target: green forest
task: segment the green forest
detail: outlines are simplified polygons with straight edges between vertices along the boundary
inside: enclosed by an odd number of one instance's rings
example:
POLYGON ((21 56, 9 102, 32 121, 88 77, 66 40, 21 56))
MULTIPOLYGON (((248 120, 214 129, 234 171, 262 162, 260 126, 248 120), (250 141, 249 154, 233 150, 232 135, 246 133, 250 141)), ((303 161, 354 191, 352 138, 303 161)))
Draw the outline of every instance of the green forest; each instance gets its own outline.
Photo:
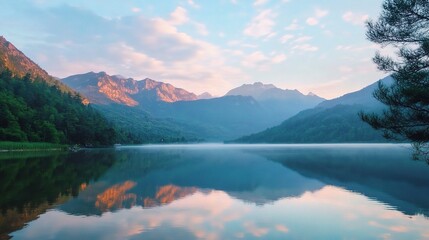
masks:
POLYGON ((38 78, 34 79, 28 74, 23 77, 14 76, 10 70, 6 70, 0 73, 0 141, 25 142, 42 142, 60 144, 77 144, 88 147, 110 146, 116 143, 140 144, 145 143, 162 143, 196 141, 192 136, 184 136, 176 126, 171 126, 165 121, 158 121, 147 116, 139 118, 133 115, 137 120, 129 122, 129 113, 124 109, 118 109, 121 114, 112 114, 102 108, 97 109, 90 105, 83 105, 81 95, 68 91, 64 91, 59 86, 50 84, 43 79, 38 78))
POLYGON ((45 81, 37 78, 33 80, 29 74, 21 78, 13 75, 8 69, 0 73, 0 117, 0 141, 39 142, 44 142, 68 144, 77 144, 89 146, 101 146, 112 145, 116 139, 116 132, 114 128, 106 119, 90 106, 82 105, 82 98, 78 95, 62 92, 55 86, 49 86, 45 81))
POLYGON ((242 143, 289 143, 338 143, 377 142, 386 142, 381 133, 373 129, 359 118, 358 113, 366 106, 358 105, 338 105, 329 109, 320 108, 316 108, 303 111, 291 118, 284 121, 281 125, 270 128, 262 132, 243 137, 234 141, 242 143))

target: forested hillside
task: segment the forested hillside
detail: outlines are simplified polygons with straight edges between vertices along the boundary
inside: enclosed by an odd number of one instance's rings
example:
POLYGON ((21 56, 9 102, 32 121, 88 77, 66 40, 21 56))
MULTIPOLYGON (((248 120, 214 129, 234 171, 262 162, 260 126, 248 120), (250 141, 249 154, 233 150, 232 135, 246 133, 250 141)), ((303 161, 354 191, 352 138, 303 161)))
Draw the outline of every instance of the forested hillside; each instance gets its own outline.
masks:
POLYGON ((80 96, 60 91, 57 86, 51 86, 40 78, 33 80, 29 74, 25 75, 24 77, 14 76, 11 71, 5 70, 0 75, 0 141, 21 141, 44 142, 90 145, 110 145, 114 143, 115 139, 115 129, 95 110, 90 106, 84 105, 80 96))
POLYGON ((365 123, 358 117, 358 112, 364 108, 359 105, 339 105, 327 109, 319 108, 306 110, 301 112, 295 116, 285 121, 281 125, 265 130, 265 131, 240 138, 235 142, 252 143, 335 143, 358 142, 383 142, 387 141, 382 136, 382 134, 372 129, 369 125, 365 123))
POLYGON ((120 143, 139 144, 144 143, 164 143, 195 142, 202 141, 202 139, 197 138, 199 127, 184 123, 179 123, 171 119, 165 119, 155 118, 143 110, 138 108, 125 106, 117 104, 111 104, 109 105, 91 105, 112 123, 117 131, 117 142, 120 143))

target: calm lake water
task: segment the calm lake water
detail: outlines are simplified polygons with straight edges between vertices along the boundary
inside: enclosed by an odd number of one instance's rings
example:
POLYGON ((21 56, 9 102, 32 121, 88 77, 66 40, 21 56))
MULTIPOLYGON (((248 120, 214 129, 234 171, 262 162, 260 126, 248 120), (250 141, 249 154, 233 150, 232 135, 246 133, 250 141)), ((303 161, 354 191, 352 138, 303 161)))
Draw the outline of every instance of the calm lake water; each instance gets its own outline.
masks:
POLYGON ((409 145, 365 144, 335 145, 200 145, 125 147, 107 150, 89 150, 76 153, 0 153, 0 239, 138 239, 429 239, 429 167, 426 163, 411 160, 411 151, 409 145))

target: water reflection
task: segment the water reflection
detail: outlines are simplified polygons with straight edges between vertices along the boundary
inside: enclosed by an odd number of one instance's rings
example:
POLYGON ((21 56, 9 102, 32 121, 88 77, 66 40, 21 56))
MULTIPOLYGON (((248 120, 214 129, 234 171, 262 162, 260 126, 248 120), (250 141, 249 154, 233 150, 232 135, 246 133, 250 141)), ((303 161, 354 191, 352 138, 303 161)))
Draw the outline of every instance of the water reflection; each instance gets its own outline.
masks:
POLYGON ((307 191, 312 191, 320 188, 324 185, 318 181, 306 178, 276 162, 268 161, 263 157, 235 149, 222 150, 214 149, 200 149, 196 150, 190 149, 142 149, 130 149, 119 152, 128 160, 117 163, 97 182, 88 187, 76 198, 62 205, 60 209, 71 214, 82 215, 100 215, 106 211, 113 211, 119 208, 113 202, 121 203, 124 199, 132 197, 133 201, 128 204, 121 204, 121 208, 130 208, 136 205, 147 207, 162 205, 192 194, 198 189, 202 190, 221 190, 226 192, 230 195, 243 201, 261 205, 286 197, 298 196, 307 191), (111 207, 105 209, 103 204, 96 204, 101 199, 112 201, 111 207), (107 194, 109 197, 100 197, 107 194))
POLYGON ((396 208, 409 215, 422 214, 429 216, 429 166, 425 166, 423 162, 409 160, 409 149, 404 146, 389 147, 389 145, 378 145, 361 148, 351 145, 346 145, 339 148, 327 148, 322 151, 317 147, 298 148, 293 151, 285 151, 279 152, 263 150, 255 153, 280 163, 286 167, 292 169, 309 178, 316 179, 328 184, 342 187, 355 192, 361 193, 369 197, 385 203, 396 208))
POLYGON ((10 153, 0 153, 0 160, 0 239, 8 239, 7 234, 23 227, 25 223, 35 219, 41 214, 56 205, 66 202, 74 196, 77 196, 83 185, 101 176, 113 165, 114 159, 109 152, 98 153, 100 152, 82 152, 70 155, 52 152, 50 153, 36 152, 10 153))
POLYGON ((75 216, 59 211, 51 211, 43 215, 24 230, 14 234, 17 238, 26 239, 47 239, 52 236, 63 239, 76 239, 85 236, 90 239, 176 239, 180 236, 186 239, 228 239, 237 238, 252 239, 262 237, 266 239, 279 239, 286 236, 293 239, 339 239, 352 236, 358 239, 370 239, 388 237, 394 237, 398 239, 416 239, 428 237, 428 220, 421 215, 417 215, 410 218, 399 211, 388 209, 383 205, 360 195, 333 186, 326 186, 314 192, 307 192, 300 197, 281 199, 270 204, 259 206, 252 204, 247 204, 230 196, 222 191, 199 192, 161 207, 147 209, 136 207, 102 215, 101 217, 91 216, 87 217, 75 216))
MULTIPOLYGON (((353 237, 359 239, 389 238, 400 239, 420 239, 429 238, 429 222, 428 218, 429 200, 429 168, 420 162, 412 162, 409 158, 409 150, 401 146, 381 145, 302 146, 226 147, 167 147, 123 148, 119 151, 95 151, 58 157, 61 169, 72 168, 75 178, 70 177, 74 191, 69 192, 70 187, 64 184, 63 190, 55 193, 57 198, 48 205, 39 204, 32 209, 42 208, 30 219, 22 219, 27 222, 40 216, 25 228, 10 234, 17 239, 170 239, 251 239, 255 238, 280 239, 285 237, 293 239, 340 239, 353 237), (105 159, 103 165, 97 159, 105 159), (59 200, 59 196, 69 196, 59 200)), ((18 198, 13 195, 8 199, 18 198)), ((36 181, 44 181, 35 177, 36 181)))

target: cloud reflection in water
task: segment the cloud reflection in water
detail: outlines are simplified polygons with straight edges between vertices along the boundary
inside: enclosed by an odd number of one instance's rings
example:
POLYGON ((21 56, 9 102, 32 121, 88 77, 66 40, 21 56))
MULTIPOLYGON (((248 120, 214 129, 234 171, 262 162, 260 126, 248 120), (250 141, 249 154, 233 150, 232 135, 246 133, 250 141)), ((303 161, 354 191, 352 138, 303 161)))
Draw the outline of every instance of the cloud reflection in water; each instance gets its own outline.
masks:
POLYGON ((19 239, 37 238, 42 239, 54 238, 69 239, 77 239, 81 234, 101 239, 146 239, 156 232, 168 233, 166 239, 174 239, 178 236, 190 235, 194 239, 222 239, 241 238, 245 239, 260 238, 276 239, 285 236, 293 238, 305 237, 311 239, 323 239, 342 238, 348 236, 354 236, 360 239, 388 236, 404 239, 416 239, 428 237, 429 220, 422 215, 408 216, 364 196, 333 186, 326 186, 314 192, 307 192, 299 197, 281 199, 269 204, 261 206, 244 202, 238 199, 233 198, 223 191, 196 192, 169 204, 153 208, 143 208, 139 206, 114 212, 108 212, 99 217, 95 216, 85 217, 69 215, 61 211, 56 210, 45 213, 35 222, 23 230, 14 234, 19 239))

